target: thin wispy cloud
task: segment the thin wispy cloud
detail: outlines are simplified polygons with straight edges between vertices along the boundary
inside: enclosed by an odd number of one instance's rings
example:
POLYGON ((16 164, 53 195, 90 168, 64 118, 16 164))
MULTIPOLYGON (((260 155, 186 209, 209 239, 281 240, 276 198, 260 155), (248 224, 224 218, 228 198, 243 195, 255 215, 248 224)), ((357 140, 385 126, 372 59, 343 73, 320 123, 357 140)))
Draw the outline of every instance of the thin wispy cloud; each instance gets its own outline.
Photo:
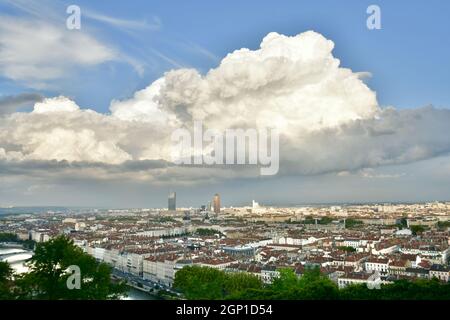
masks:
POLYGON ((23 83, 29 87, 40 88, 48 82, 65 77, 76 67, 90 67, 110 61, 118 60, 117 51, 112 47, 99 41, 89 33, 72 33, 68 30, 43 20, 1 16, 0 21, 0 74, 9 79, 23 83))
POLYGON ((64 28, 68 16, 65 10, 69 3, 57 1, 14 0, 0 0, 1 3, 17 11, 19 17, 4 16, 4 22, 0 26, 0 35, 3 31, 4 36, 1 40, 0 56, 7 54, 16 59, 2 65, 0 60, 0 75, 34 89, 57 89, 58 84, 55 80, 63 78, 67 73, 74 77, 74 71, 80 67, 84 68, 109 62, 122 62, 130 65, 135 70, 139 77, 143 77, 150 65, 153 72, 160 74, 169 69, 191 67, 184 61, 180 61, 180 53, 194 54, 214 64, 220 63, 220 58, 209 50, 202 46, 189 40, 163 39, 169 43, 168 48, 173 47, 174 42, 177 51, 169 53, 148 40, 152 33, 161 31, 163 23, 159 17, 154 15, 150 18, 132 19, 124 18, 119 15, 111 15, 99 12, 85 5, 81 6, 81 32, 72 32, 64 28), (90 54, 98 56, 98 48, 102 48, 104 59, 93 60, 87 64, 75 62, 71 53, 77 56, 90 54), (46 39, 55 39, 54 43, 46 46, 52 54, 47 57, 41 55, 35 59, 35 47, 40 48, 40 42, 46 39), (114 29, 119 30, 124 36, 121 42, 110 43, 115 38, 114 29), (80 37, 86 38, 80 44, 91 42, 89 46, 76 45, 80 37), (17 22, 8 28, 6 21, 11 24, 12 19, 17 22), (35 33, 44 27, 48 30, 44 32, 35 33), (14 46, 19 42, 21 47, 14 46), (67 39, 71 44, 64 43, 67 39), (14 41, 15 37, 21 41, 14 41), (93 48, 86 51, 87 47, 93 48), (106 43, 105 39, 111 40, 106 43))
POLYGON ((121 29, 132 30, 144 30, 155 31, 160 30, 162 25, 161 20, 157 17, 153 17, 152 21, 142 20, 137 20, 125 19, 106 15, 102 14, 89 10, 82 10, 83 17, 107 24, 113 27, 121 29))
POLYGON ((155 49, 151 48, 148 50, 153 53, 156 56, 168 63, 172 66, 178 68, 183 68, 187 67, 186 65, 181 63, 165 54, 155 49))
MULTIPOLYGON (((85 69, 109 62, 121 62, 131 65, 138 75, 143 76, 145 65, 140 60, 97 36, 98 30, 94 30, 83 23, 82 30, 71 31, 66 28, 66 21, 67 15, 65 10, 58 10, 65 7, 60 3, 50 3, 46 1, 20 0, 15 1, 7 0, 0 0, 2 4, 16 10, 21 15, 0 15, 0 75, 27 87, 35 89, 57 89, 57 80, 74 76, 79 68, 85 69)), ((153 24, 116 18, 98 14, 87 11, 82 14, 102 22, 119 27, 129 29, 155 29, 161 25, 157 18, 153 24)))
POLYGON ((38 1, 32 0, 0 0, 0 3, 15 9, 20 12, 36 18, 38 18, 55 21, 55 20, 64 21, 64 17, 58 14, 55 6, 56 2, 51 2, 47 0, 42 0, 38 1))
POLYGON ((217 55, 213 53, 209 50, 191 41, 187 41, 189 42, 182 44, 185 50, 193 52, 202 56, 205 57, 211 61, 215 63, 219 63, 221 59, 217 55))

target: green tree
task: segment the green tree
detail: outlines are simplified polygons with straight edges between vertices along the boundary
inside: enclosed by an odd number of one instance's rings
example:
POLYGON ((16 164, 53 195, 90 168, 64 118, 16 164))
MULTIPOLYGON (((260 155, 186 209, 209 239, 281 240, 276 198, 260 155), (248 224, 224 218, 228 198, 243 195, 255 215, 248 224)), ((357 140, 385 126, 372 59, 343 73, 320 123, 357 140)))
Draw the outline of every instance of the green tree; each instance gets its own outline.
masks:
POLYGON ((324 217, 319 220, 319 224, 328 224, 332 223, 333 219, 329 217, 324 217))
POLYGON ((440 230, 447 230, 445 229, 450 228, 450 221, 438 221, 437 226, 440 230))
POLYGON ((207 228, 198 228, 195 232, 197 235, 202 236, 213 236, 217 234, 220 234, 218 235, 223 236, 223 233, 218 230, 207 228))
POLYGON ((354 252, 357 250, 353 247, 349 246, 339 246, 338 249, 348 252, 354 252))
POLYGON ((321 273, 319 268, 307 269, 300 278, 289 268, 279 270, 280 274, 270 285, 263 285, 257 277, 243 273, 227 273, 215 269, 196 266, 188 266, 177 272, 174 285, 178 289, 183 292, 187 299, 200 299, 271 300, 392 300, 450 300, 450 283, 443 283, 436 279, 429 280, 421 279, 413 281, 399 280, 389 284, 383 284, 380 289, 369 289, 366 284, 352 285, 340 290, 327 276, 321 273))
POLYGON ((402 218, 401 218, 397 224, 397 225, 400 230, 408 227, 407 219, 404 217, 402 218))
POLYGON ((338 299, 339 293, 337 285, 330 280, 327 276, 321 273, 319 268, 317 267, 315 268, 306 270, 300 279, 298 283, 299 289, 293 293, 298 295, 298 297, 293 296, 291 297, 295 299, 310 300, 329 300, 338 299))
POLYGON ((376 298, 371 296, 371 293, 380 290, 369 290, 366 284, 353 284, 341 289, 340 288, 339 295, 341 300, 372 300, 376 298))
POLYGON ((380 290, 370 289, 365 285, 352 285, 340 290, 340 299, 345 300, 450 300, 450 283, 442 283, 435 279, 430 280, 422 279, 418 279, 413 281, 403 280, 394 281, 393 283, 381 285, 380 290))
POLYGON ((321 273, 319 268, 309 269, 305 271, 303 275, 299 278, 292 269, 286 268, 279 270, 279 276, 273 280, 272 284, 262 289, 255 289, 251 288, 241 292, 238 296, 232 297, 236 299, 257 299, 292 300, 317 300, 338 299, 339 295, 339 291, 336 285, 326 276, 321 273))
POLYGON ((13 271, 9 264, 6 262, 0 261, 0 300, 5 300, 12 299, 13 296, 12 291, 12 287, 13 271))
POLYGON ((18 240, 16 234, 12 233, 0 233, 0 242, 16 242, 18 240))
POLYGON ((239 272, 235 273, 230 273, 226 274, 225 279, 225 284, 224 286, 226 295, 235 295, 249 289, 259 290, 262 289, 262 284, 261 280, 257 277, 253 275, 243 272, 239 272))
POLYGON ((362 221, 350 218, 345 220, 345 228, 352 228, 356 226, 358 226, 364 223, 362 221))
POLYGON ((277 292, 286 292, 298 288, 299 284, 299 279, 295 273, 292 269, 284 268, 279 270, 278 269, 279 275, 279 276, 274 279, 270 288, 272 291, 277 292))
POLYGON ((44 243, 37 244, 34 255, 27 264, 31 270, 17 279, 16 284, 19 290, 18 298, 25 299, 46 299, 50 300, 69 299, 97 299, 101 300, 110 299, 116 299, 125 293, 126 287, 124 283, 113 283, 111 280, 111 270, 109 266, 103 263, 98 263, 95 258, 85 253, 78 247, 73 244, 73 241, 66 237, 61 236, 44 243), (80 271, 80 288, 70 289, 67 281, 73 279, 73 275, 68 268, 72 266, 77 266, 80 271))
POLYGON ((417 235, 423 233, 425 231, 425 227, 421 225, 414 225, 410 227, 411 230, 413 235, 417 235))
POLYGON ((262 284, 258 277, 245 273, 227 273, 213 268, 196 266, 187 266, 176 273, 174 284, 174 288, 181 291, 187 299, 206 299, 210 300, 219 299, 223 299, 231 297, 238 297, 243 292, 249 289, 259 290, 262 289, 262 284))
POLYGON ((225 278, 225 273, 212 268, 203 268, 199 266, 187 266, 177 272, 174 281, 173 287, 183 292, 187 299, 192 299, 199 300, 197 299, 211 300, 224 298, 225 292, 224 288, 225 278))

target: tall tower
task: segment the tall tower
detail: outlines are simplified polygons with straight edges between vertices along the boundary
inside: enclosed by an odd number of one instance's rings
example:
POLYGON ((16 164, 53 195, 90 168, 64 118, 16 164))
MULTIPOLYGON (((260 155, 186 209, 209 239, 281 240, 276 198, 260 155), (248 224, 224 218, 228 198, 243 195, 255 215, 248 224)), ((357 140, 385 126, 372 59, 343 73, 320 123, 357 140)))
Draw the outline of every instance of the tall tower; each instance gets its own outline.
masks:
POLYGON ((171 211, 175 211, 176 209, 176 192, 170 192, 168 198, 168 210, 171 211))
POLYGON ((219 194, 216 193, 214 196, 213 201, 213 205, 214 211, 216 214, 220 213, 221 205, 220 201, 220 197, 219 194))

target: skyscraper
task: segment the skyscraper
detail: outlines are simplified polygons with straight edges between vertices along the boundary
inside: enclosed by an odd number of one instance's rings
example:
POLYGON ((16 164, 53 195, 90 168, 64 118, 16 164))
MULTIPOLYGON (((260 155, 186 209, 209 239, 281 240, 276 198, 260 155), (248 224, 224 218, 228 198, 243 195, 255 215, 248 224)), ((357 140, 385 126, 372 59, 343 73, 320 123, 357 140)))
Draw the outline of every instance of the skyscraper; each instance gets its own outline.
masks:
POLYGON ((216 193, 214 196, 213 200, 213 204, 214 212, 218 214, 219 213, 220 213, 221 204, 220 202, 220 198, 219 194, 216 193))
POLYGON ((176 192, 170 192, 168 198, 168 210, 175 211, 176 209, 176 192))

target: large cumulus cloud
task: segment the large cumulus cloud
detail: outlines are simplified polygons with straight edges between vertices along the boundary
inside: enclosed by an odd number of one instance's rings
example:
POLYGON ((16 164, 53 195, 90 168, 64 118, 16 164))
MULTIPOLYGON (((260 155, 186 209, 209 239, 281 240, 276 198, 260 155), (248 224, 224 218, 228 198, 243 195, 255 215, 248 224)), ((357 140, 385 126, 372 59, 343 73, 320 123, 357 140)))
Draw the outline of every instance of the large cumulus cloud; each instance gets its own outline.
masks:
MULTIPOLYGON (((227 55, 216 68, 203 75, 193 69, 172 70, 129 99, 111 102, 111 114, 101 114, 89 109, 82 109, 66 97, 50 98, 36 104, 32 113, 13 113, 0 119, 0 166, 16 168, 19 173, 34 162, 57 167, 59 172, 87 170, 89 176, 142 178, 154 181, 178 180, 182 181, 256 176, 260 172, 252 167, 179 167, 170 163, 171 133, 178 128, 192 129, 193 121, 202 120, 205 127, 220 130, 231 128, 278 128, 280 135, 280 174, 315 174, 355 170, 392 164, 407 163, 433 157, 450 152, 450 112, 430 107, 404 110, 379 107, 376 95, 361 79, 361 74, 342 67, 332 53, 334 43, 317 33, 310 31, 292 37, 271 33, 264 38, 258 50, 241 49, 227 55)), ((2 169, 0 174, 10 174, 11 170, 2 169)))

